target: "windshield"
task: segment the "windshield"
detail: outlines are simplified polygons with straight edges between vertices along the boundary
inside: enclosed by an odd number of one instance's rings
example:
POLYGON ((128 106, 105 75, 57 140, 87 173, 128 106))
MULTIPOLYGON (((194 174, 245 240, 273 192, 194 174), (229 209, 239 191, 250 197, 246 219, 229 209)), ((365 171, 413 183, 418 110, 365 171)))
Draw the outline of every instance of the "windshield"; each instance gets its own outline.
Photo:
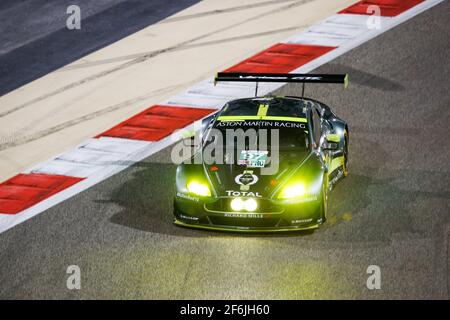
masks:
POLYGON ((272 152, 288 153, 304 152, 309 149, 309 135, 307 129, 306 123, 283 121, 246 120, 242 121, 217 121, 214 125, 208 132, 203 144, 203 150, 218 161, 222 159, 227 163, 231 162, 241 164, 250 158, 266 159, 271 157, 272 152))

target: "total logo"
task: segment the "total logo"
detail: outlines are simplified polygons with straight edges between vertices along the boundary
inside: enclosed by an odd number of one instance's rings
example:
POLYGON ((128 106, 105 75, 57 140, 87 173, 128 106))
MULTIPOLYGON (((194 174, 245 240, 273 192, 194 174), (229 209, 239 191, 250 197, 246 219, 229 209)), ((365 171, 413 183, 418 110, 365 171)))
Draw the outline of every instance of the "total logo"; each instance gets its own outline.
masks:
POLYGON ((239 175, 235 177, 235 181, 238 185, 249 186, 256 184, 258 181, 258 177, 252 173, 254 172, 252 171, 244 171, 244 173, 239 175))
POLYGON ((240 197, 263 197, 258 193, 260 192, 254 192, 240 191, 226 190, 227 196, 240 197))

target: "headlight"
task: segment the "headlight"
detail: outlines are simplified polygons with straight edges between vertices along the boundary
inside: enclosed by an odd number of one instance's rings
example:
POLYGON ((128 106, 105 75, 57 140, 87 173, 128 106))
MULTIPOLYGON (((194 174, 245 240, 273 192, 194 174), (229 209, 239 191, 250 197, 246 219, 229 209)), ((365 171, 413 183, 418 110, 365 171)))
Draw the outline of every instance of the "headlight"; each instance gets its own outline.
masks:
POLYGON ((244 207, 246 211, 252 212, 256 210, 258 205, 256 200, 249 198, 251 199, 247 199, 244 204, 244 207))
POLYGON ((211 196, 211 193, 209 188, 206 184, 195 181, 192 181, 187 184, 187 189, 189 193, 194 194, 198 196, 209 197, 211 196))
POLYGON ((239 198, 235 198, 231 201, 230 205, 232 210, 235 211, 241 211, 245 209, 245 211, 252 212, 256 210, 258 206, 257 202, 256 200, 251 198, 243 200, 244 199, 239 198))
POLYGON ((278 198, 283 199, 287 199, 301 197, 305 195, 305 188, 303 184, 301 183, 295 183, 297 184, 288 185, 283 188, 280 193, 278 197, 278 198))
POLYGON ((239 198, 236 198, 232 200, 230 204, 233 211, 241 211, 244 207, 244 202, 243 200, 239 198))

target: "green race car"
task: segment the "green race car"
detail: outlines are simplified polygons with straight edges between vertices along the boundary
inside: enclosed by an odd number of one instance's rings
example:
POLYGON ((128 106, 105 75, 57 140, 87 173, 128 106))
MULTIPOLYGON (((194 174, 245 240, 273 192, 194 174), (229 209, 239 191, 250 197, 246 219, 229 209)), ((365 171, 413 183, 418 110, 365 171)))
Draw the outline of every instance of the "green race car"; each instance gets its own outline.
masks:
MULTIPOLYGON (((182 226, 219 230, 259 232, 314 229, 324 223, 327 217, 328 195, 334 185, 348 174, 348 155, 349 131, 346 122, 335 115, 327 105, 309 98, 266 96, 229 101, 218 113, 203 120, 204 127, 198 149, 189 161, 178 166, 176 173, 176 194, 174 202, 175 224, 182 226)), ((347 75, 341 75, 219 74, 217 81, 321 82, 326 83, 347 82, 347 75)))

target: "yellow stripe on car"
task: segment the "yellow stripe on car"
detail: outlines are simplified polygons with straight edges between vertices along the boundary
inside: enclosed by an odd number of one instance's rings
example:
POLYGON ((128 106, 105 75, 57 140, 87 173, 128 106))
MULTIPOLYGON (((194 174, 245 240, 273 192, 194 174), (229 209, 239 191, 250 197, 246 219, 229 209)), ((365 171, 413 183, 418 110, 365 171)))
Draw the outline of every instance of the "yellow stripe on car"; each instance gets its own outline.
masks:
POLYGON ((257 116, 266 116, 268 111, 269 105, 267 104, 260 104, 258 111, 257 116))

